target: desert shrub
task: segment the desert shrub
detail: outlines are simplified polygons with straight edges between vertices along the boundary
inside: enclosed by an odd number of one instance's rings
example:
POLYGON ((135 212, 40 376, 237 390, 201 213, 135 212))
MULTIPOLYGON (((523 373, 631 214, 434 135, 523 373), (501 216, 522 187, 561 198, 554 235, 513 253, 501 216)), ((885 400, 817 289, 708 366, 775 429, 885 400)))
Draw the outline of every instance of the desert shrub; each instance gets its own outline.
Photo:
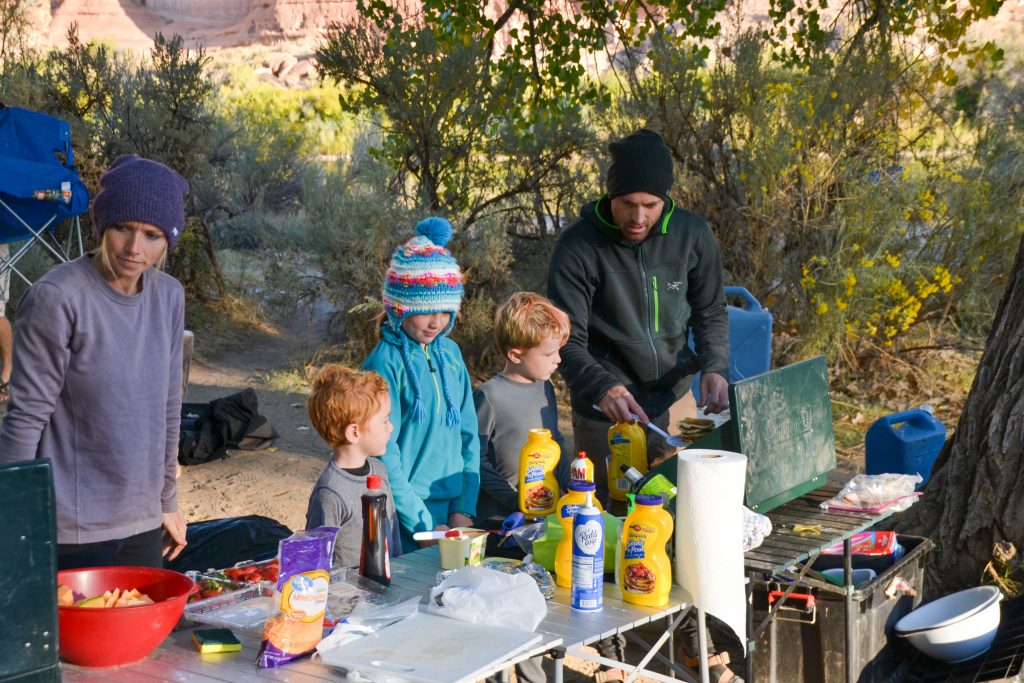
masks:
POLYGON ((894 48, 881 50, 852 49, 803 66, 780 65, 766 38, 754 32, 739 35, 709 67, 697 51, 657 41, 648 61, 636 64, 619 114, 630 125, 644 123, 665 132, 680 169, 675 190, 684 204, 708 218, 720 241, 725 269, 731 282, 747 286, 772 309, 781 328, 796 339, 779 362, 820 352, 855 366, 859 357, 883 347, 898 347, 900 338, 921 322, 955 323, 990 316, 991 308, 974 309, 981 298, 999 296, 990 277, 1005 265, 1009 247, 1020 234, 1020 211, 995 216, 988 207, 1012 202, 1011 184, 992 182, 993 165, 943 119, 954 101, 951 90, 936 81, 929 64, 894 48), (999 265, 980 267, 993 258, 999 265))
MULTIPOLYGON (((205 72, 207 60, 203 49, 187 50, 181 37, 156 36, 149 57, 141 58, 118 52, 99 42, 81 43, 75 26, 71 27, 67 46, 40 54, 26 53, 4 73, 2 97, 6 102, 49 113, 71 124, 76 166, 91 192, 96 193, 100 173, 120 154, 134 154, 162 161, 190 180, 208 167, 208 152, 215 120, 209 105, 213 87, 205 72)), ((212 245, 202 220, 189 220, 190 228, 197 231, 202 248, 171 251, 167 270, 178 277, 193 295, 205 295, 214 284, 223 289, 212 256, 212 245), (209 259, 205 265, 195 259, 209 259)), ((83 216, 86 237, 93 245, 88 215, 83 216)))
MULTIPOLYGON (((268 286, 281 294, 278 304, 294 309, 297 304, 325 299, 335 311, 331 334, 337 345, 334 352, 341 361, 360 364, 379 339, 380 298, 384 275, 394 250, 413 235, 414 225, 433 211, 408 207, 399 197, 381 190, 389 171, 367 156, 359 163, 343 163, 322 173, 308 173, 303 180, 303 203, 301 212, 274 218, 275 230, 265 238, 271 253, 267 258, 268 286)), ((464 275, 465 298, 452 336, 461 346, 471 372, 477 375, 493 372, 498 363, 494 349, 492 329, 495 304, 519 286, 513 268, 512 242, 503 219, 499 216, 483 217, 468 228, 458 228, 458 219, 452 220, 457 229, 448 247, 457 258, 464 275)))

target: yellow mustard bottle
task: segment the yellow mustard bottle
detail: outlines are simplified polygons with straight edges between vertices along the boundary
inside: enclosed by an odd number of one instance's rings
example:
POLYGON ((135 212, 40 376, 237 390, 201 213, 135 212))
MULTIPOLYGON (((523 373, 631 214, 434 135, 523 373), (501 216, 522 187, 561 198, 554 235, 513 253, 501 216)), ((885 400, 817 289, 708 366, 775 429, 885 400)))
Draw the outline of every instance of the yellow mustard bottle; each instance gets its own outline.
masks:
POLYGON ((666 544, 673 534, 673 521, 670 513, 664 509, 660 495, 636 495, 634 511, 625 518, 622 531, 619 570, 619 583, 624 601, 645 606, 659 607, 667 604, 672 579, 671 564, 666 549, 666 544))
POLYGON ((621 422, 614 425, 608 430, 608 441, 610 452, 608 471, 608 485, 610 496, 613 500, 627 501, 626 495, 630 490, 630 483, 624 475, 623 465, 634 468, 642 474, 646 473, 648 469, 646 436, 642 425, 637 421, 621 422))
POLYGON ((594 467, 593 463, 587 456, 586 451, 580 450, 570 466, 570 481, 577 481, 594 482, 594 467))
POLYGON ((547 516, 555 511, 559 490, 555 470, 561 456, 559 444, 552 439, 550 430, 541 428, 529 429, 528 439, 520 451, 518 491, 520 511, 529 517, 547 516))
POLYGON ((590 493, 593 499, 591 503, 603 512, 603 506, 594 498, 596 487, 593 482, 572 481, 568 484, 569 491, 559 499, 556 510, 563 534, 556 547, 555 564, 556 585, 567 588, 571 587, 572 561, 572 532, 574 517, 581 506, 586 502, 587 494, 590 493))

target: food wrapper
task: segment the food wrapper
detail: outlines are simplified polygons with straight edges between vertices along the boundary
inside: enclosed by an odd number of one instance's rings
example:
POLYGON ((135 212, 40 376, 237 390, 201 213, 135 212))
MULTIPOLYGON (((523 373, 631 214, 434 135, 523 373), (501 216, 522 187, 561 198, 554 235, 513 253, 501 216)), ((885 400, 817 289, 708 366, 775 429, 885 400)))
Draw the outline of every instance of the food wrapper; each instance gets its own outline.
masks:
MULTIPOLYGON (((486 558, 482 561, 481 566, 508 574, 524 573, 534 579, 543 597, 548 601, 552 598, 556 590, 556 585, 550 573, 541 565, 532 561, 532 557, 528 556, 522 560, 507 558, 486 558)), ((446 570, 438 574, 437 578, 438 584, 457 570, 446 570)))
POLYGON ((331 563, 337 527, 319 527, 298 532, 280 542, 280 572, 274 597, 274 608, 268 613, 257 664, 263 667, 277 667, 313 651, 323 636, 323 623, 328 597, 331 563))
POLYGON ((907 509, 922 494, 915 491, 915 487, 922 482, 922 477, 917 474, 884 473, 876 475, 859 474, 850 479, 836 496, 820 504, 823 509, 845 512, 858 512, 878 515, 882 512, 898 512, 907 509))

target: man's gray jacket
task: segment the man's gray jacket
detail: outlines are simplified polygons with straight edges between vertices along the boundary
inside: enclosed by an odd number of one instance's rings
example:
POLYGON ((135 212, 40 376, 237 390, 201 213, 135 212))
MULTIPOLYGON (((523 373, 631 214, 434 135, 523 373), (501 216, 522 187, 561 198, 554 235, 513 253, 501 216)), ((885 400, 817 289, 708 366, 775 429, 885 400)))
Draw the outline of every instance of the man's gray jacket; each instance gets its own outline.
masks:
POLYGON ((728 321, 720 254, 712 232, 704 219, 667 201, 662 215, 643 242, 628 241, 611 221, 610 201, 605 198, 582 207, 580 219, 562 233, 554 249, 549 267, 548 294, 552 301, 571 316, 570 340, 562 350, 560 371, 569 386, 573 411, 595 418, 604 417, 590 407, 614 386, 623 383, 650 417, 660 415, 688 391, 693 375, 697 370, 728 375, 728 321), (696 357, 688 345, 688 327, 693 329, 696 357))

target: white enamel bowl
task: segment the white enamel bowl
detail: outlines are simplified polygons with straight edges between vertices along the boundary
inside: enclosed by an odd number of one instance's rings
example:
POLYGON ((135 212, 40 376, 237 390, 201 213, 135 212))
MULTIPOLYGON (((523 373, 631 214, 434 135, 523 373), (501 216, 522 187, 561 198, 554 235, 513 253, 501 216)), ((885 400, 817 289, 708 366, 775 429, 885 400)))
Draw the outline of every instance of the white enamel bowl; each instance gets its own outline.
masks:
POLYGON ((999 626, 1001 592, 995 586, 982 586, 954 593, 924 605, 903 617, 895 626, 895 634, 906 639, 926 655, 943 662, 954 663, 972 659, 986 652, 991 646, 999 626))

